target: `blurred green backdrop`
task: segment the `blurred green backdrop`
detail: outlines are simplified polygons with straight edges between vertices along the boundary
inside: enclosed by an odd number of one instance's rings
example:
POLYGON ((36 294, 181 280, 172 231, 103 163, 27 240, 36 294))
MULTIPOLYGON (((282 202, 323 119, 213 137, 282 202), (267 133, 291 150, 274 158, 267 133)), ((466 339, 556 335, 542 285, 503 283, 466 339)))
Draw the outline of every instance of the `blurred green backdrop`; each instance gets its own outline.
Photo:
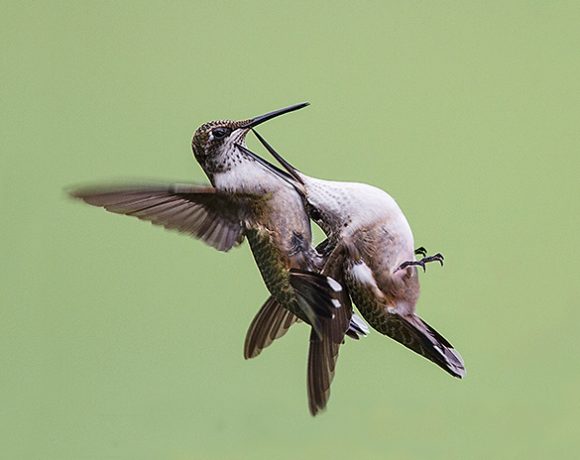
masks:
POLYGON ((576 458, 580 445, 579 284, 580 6, 577 2, 104 2, 2 2, 1 7, 1 199, 0 426, 3 459, 284 459, 307 458, 361 459, 576 458), (191 133, 208 119, 246 117, 307 99, 313 106, 265 125, 260 131, 293 162, 313 176, 369 182, 387 190, 399 201, 413 227, 417 244, 446 254, 445 268, 431 267, 424 276, 419 312, 457 346, 469 366, 467 379, 458 381, 379 334, 343 347, 327 413, 313 419, 307 413, 305 385, 307 328, 298 326, 255 361, 243 361, 242 344, 247 325, 267 294, 246 246, 223 255, 192 239, 68 200, 62 189, 75 184, 130 178, 205 181, 190 152, 191 133))

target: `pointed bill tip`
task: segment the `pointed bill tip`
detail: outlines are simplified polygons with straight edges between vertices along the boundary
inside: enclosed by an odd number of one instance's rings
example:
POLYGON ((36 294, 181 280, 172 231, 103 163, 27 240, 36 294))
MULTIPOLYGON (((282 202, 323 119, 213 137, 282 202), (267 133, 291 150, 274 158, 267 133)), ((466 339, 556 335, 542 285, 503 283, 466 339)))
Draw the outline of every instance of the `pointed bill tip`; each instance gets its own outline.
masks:
POLYGON ((298 110, 311 104, 308 102, 301 102, 303 103, 296 104, 280 109, 273 111, 267 113, 253 118, 248 121, 243 127, 249 129, 259 125, 267 121, 284 114, 298 110))

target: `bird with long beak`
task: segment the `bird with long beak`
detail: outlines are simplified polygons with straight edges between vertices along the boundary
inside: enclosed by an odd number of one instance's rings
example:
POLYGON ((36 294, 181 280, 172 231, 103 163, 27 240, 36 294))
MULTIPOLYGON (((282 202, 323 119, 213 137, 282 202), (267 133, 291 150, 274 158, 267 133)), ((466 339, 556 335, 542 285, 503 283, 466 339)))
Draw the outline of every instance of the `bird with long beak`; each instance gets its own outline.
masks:
MULTIPOLYGON (((463 378, 466 372, 463 360, 447 340, 418 316, 415 311, 420 292, 417 265, 425 269, 425 263, 437 261, 443 265, 443 256, 439 254, 427 257, 424 248, 414 249, 413 234, 406 218, 394 199, 384 191, 366 184, 328 181, 310 177, 300 172, 283 158, 261 135, 255 132, 259 140, 295 180, 297 190, 305 196, 308 214, 322 229, 328 237, 324 247, 331 253, 339 253, 342 257, 332 257, 333 263, 338 263, 344 275, 344 280, 352 300, 364 318, 375 330, 392 338, 413 351, 432 361, 454 377, 463 378), (422 255, 420 261, 415 258, 416 254, 422 255)), ((337 268, 329 270, 336 274, 337 268)))
MULTIPOLYGON (((195 131, 192 141, 193 154, 211 181, 211 187, 188 184, 106 186, 79 188, 71 192, 72 196, 115 213, 129 215, 191 235, 221 251, 227 251, 247 238, 262 277, 271 295, 261 310, 273 312, 250 326, 252 340, 247 340, 244 351, 246 358, 255 356, 276 337, 283 335, 288 328, 299 319, 312 326, 312 333, 322 342, 341 343, 347 331, 352 336, 363 335, 364 331, 357 322, 350 328, 352 309, 342 307, 342 285, 327 275, 319 273, 322 259, 311 245, 311 229, 302 198, 295 190, 291 176, 258 157, 239 148, 245 146, 245 136, 253 128, 275 117, 305 107, 308 103, 302 103, 242 121, 223 120, 205 123, 195 131)), ((309 374, 326 376, 328 358, 321 354, 309 354, 309 374)), ((309 380, 308 387, 309 402, 322 392, 320 380, 309 380)))

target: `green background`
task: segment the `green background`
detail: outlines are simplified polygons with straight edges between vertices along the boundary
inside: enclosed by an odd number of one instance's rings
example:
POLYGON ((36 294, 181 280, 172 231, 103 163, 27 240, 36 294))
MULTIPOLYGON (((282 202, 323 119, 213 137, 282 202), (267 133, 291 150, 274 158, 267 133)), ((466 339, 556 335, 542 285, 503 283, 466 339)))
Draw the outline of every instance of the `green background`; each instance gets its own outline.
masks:
POLYGON ((290 459, 303 458, 488 459, 577 458, 580 443, 579 284, 580 168, 580 5, 576 2, 185 2, 4 2, 0 3, 1 97, 0 431, 2 459, 290 459), (305 386, 307 327, 298 326, 255 361, 243 361, 242 344, 247 326, 267 294, 246 245, 225 255, 201 243, 133 219, 109 214, 67 199, 63 190, 70 185, 119 179, 206 180, 190 153, 190 137, 197 126, 210 119, 247 117, 308 99, 313 106, 265 125, 260 131, 296 165, 318 177, 369 182, 387 190, 398 200, 413 228, 417 245, 446 254, 446 267, 431 266, 423 277, 418 312, 454 343, 467 361, 468 377, 461 382, 379 334, 343 346, 328 411, 313 419, 308 415, 305 386))

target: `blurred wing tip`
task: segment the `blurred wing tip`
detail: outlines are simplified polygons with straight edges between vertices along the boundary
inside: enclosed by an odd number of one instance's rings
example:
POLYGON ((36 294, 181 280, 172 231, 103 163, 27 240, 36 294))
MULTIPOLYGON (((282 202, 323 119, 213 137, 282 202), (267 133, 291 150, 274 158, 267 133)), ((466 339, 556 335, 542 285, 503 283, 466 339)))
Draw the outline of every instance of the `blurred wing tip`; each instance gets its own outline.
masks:
POLYGON ((84 200, 88 193, 88 189, 85 187, 68 187, 64 189, 64 192, 69 198, 76 199, 84 200))

